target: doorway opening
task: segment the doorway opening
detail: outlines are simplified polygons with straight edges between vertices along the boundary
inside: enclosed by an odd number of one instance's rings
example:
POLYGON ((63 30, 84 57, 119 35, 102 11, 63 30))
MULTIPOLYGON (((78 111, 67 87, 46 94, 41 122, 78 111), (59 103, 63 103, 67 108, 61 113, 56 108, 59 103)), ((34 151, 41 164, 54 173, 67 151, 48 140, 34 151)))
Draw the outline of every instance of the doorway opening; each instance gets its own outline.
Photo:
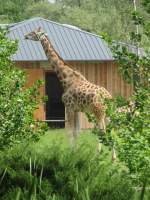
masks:
POLYGON ((52 128, 64 128, 65 126, 65 108, 63 103, 61 99, 63 93, 63 89, 60 82, 55 73, 51 72, 46 72, 45 75, 45 91, 48 98, 48 100, 46 103, 46 121, 48 122, 48 126, 52 128))

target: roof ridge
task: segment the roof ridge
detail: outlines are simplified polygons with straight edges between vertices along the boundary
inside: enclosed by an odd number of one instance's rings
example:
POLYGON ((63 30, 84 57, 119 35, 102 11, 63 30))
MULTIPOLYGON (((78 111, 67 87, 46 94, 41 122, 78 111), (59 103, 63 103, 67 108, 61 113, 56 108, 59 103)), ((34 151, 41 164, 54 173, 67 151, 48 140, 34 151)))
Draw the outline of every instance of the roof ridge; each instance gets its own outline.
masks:
MULTIPOLYGON (((50 22, 54 24, 56 24, 60 26, 62 26, 68 29, 75 30, 76 31, 85 33, 91 35, 101 38, 101 37, 96 34, 83 30, 79 28, 80 29, 76 29, 72 27, 66 26, 65 25, 58 22, 56 22, 43 18, 40 19, 50 22)), ((75 25, 70 25, 72 26, 73 26, 75 25)), ((71 24, 67 24, 69 25, 71 24)))
POLYGON ((9 24, 9 26, 10 28, 21 24, 29 20, 24 20, 22 21, 9 24))
POLYGON ((36 19, 37 20, 38 19, 42 19, 39 17, 35 17, 33 18, 24 20, 16 23, 10 24, 11 31, 12 30, 14 30, 18 28, 18 25, 20 27, 21 26, 25 23, 27 22, 28 23, 36 19))
POLYGON ((35 17, 33 18, 22 21, 21 21, 17 23, 13 23, 15 24, 14 27, 12 23, 12 26, 8 27, 12 30, 14 30, 23 25, 23 23, 27 22, 28 23, 35 20, 43 20, 53 24, 55 24, 59 26, 64 27, 68 29, 72 29, 71 30, 80 32, 90 35, 100 38, 103 40, 101 37, 101 36, 98 35, 90 32, 84 31, 86 30, 79 29, 75 29, 71 27, 66 26, 58 22, 52 21, 51 20, 40 17, 35 17))
POLYGON ((73 27, 69 27, 62 24, 39 17, 35 17, 18 23, 13 26, 9 27, 9 33, 8 35, 13 39, 18 39, 19 41, 19 47, 20 51, 18 52, 14 58, 17 60, 25 59, 26 60, 46 60, 41 44, 29 41, 25 41, 23 36, 25 32, 30 32, 33 27, 36 28, 36 26, 42 26, 47 32, 53 41, 54 45, 61 57, 65 60, 96 61, 112 60, 112 56, 110 51, 108 50, 108 46, 104 40, 99 36, 82 30, 74 29, 73 27))

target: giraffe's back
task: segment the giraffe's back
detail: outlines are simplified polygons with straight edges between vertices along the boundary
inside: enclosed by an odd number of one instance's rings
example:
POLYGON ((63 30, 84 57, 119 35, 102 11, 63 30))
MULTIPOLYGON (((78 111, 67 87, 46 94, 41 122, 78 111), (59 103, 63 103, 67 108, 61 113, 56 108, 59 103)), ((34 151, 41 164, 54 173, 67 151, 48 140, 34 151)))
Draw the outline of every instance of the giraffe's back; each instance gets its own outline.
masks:
POLYGON ((62 99, 66 106, 73 110, 80 111, 91 110, 91 107, 95 104, 103 104, 104 100, 104 99, 108 99, 112 98, 110 94, 105 88, 101 87, 98 86, 87 81, 79 81, 71 86, 64 94, 62 99))

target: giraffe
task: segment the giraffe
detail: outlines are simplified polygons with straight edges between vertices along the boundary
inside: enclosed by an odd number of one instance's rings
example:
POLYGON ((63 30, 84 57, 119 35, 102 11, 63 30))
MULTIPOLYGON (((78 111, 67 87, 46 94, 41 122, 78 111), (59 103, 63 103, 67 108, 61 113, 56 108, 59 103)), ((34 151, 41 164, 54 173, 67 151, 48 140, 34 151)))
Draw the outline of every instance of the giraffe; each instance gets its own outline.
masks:
MULTIPOLYGON (((111 99, 112 97, 110 93, 103 87, 101 87, 90 82, 79 72, 75 70, 74 70, 64 62, 64 61, 59 55, 54 48, 48 37, 48 36, 39 26, 39 28, 25 35, 25 39, 36 41, 40 41, 47 57, 49 63, 52 68, 52 69, 56 74, 63 87, 64 92, 63 90, 62 100, 65 106, 68 120, 72 119, 71 118, 71 114, 74 113, 82 112, 86 113, 86 112, 94 114, 95 117, 98 124, 100 128, 105 130, 105 113, 106 107, 104 101, 106 99, 111 99)), ((77 137, 76 136, 77 133, 73 133, 73 137, 77 137)))

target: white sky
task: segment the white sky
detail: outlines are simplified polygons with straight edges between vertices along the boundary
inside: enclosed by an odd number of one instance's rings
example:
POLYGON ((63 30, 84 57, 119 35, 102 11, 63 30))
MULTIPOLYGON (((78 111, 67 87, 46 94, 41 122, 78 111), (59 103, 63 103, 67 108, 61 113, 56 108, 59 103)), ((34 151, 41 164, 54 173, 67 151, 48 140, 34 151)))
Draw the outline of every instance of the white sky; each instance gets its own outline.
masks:
POLYGON ((48 0, 49 2, 54 3, 56 1, 54 0, 48 0))

